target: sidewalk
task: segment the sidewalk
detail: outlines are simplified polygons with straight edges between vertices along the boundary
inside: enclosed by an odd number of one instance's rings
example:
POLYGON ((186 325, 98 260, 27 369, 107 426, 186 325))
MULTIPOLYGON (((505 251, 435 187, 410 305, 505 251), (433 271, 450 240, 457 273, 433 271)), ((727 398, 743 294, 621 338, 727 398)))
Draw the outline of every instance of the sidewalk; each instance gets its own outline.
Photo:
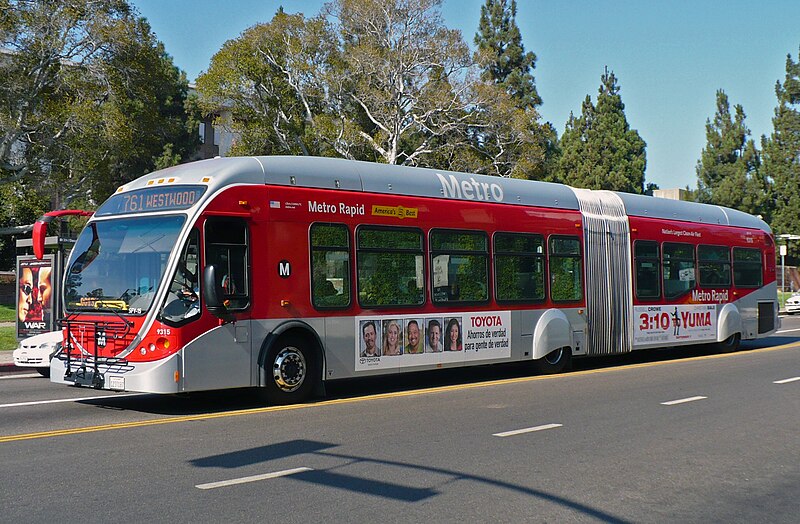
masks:
MULTIPOLYGON (((31 369, 27 369, 16 367, 13 362, 13 350, 9 350, 5 351, 0 351, 0 373, 23 371, 28 371, 31 369)), ((14 327, 16 323, 12 322, 0 322, 0 327, 14 327)))

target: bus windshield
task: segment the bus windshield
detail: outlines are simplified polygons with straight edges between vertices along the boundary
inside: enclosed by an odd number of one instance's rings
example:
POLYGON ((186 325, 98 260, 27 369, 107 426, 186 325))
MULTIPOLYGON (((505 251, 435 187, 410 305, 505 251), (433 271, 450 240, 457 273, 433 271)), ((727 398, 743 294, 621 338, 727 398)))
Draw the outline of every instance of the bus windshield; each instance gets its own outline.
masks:
POLYGON ((71 254, 66 273, 65 288, 65 308, 67 312, 104 311, 113 310, 120 313, 143 314, 150 308, 170 254, 177 244, 177 238, 185 220, 184 215, 136 218, 124 218, 90 223, 81 233, 71 254))

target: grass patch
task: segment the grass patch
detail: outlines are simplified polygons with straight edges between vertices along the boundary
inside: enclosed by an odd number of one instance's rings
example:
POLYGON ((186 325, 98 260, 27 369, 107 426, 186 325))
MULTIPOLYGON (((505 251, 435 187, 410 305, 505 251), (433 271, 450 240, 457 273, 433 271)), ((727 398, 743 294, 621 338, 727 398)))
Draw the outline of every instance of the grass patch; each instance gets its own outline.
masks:
POLYGON ((16 318, 16 310, 15 306, 0 305, 0 322, 13 322, 16 318))
POLYGON ((16 349, 17 345, 16 335, 14 326, 9 327, 0 327, 0 351, 7 350, 12 350, 16 349))
POLYGON ((779 305, 780 309, 783 309, 786 301, 789 297, 791 297, 793 293, 789 292, 783 292, 779 291, 778 294, 779 305))

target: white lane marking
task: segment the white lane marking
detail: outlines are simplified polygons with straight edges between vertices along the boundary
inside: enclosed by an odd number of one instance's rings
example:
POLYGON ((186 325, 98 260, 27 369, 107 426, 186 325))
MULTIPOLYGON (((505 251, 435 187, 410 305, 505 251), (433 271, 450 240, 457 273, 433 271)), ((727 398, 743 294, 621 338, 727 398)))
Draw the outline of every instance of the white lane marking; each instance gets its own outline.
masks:
POLYGON ((82 397, 74 398, 24 402, 5 404, 0 404, 0 408, 5 408, 40 405, 70 402, 76 402, 90 400, 95 400, 109 398, 117 398, 141 395, 136 393, 131 393, 129 394, 107 395, 102 396, 82 397))
POLYGON ((681 399, 664 402, 661 403, 662 405, 669 406, 700 400, 708 398, 704 396, 695 396, 692 397, 681 399))
POLYGON ((270 479, 277 478, 307 471, 312 471, 314 468, 302 467, 297 468, 270 473, 239 478, 223 481, 201 484, 195 486, 196 488, 205 490, 234 485, 270 479))
POLYGON ((776 384, 784 384, 793 382, 798 381, 800 381, 800 375, 799 377, 795 377, 776 381, 773 382, 776 384))
POLYGON ((13 374, 4 376, 0 376, 0 380, 16 379, 27 378, 34 378, 38 377, 42 378, 42 374, 41 376, 37 371, 37 373, 27 374, 13 374))
POLYGON ((564 426, 561 424, 548 424, 544 425, 514 430, 498 433, 493 434, 493 436, 502 437, 507 437, 527 433, 540 431, 557 428, 564 426))
POLYGON ((798 329, 794 329, 780 330, 775 332, 775 334, 787 333, 792 332, 800 331, 800 328, 796 328, 798 329))

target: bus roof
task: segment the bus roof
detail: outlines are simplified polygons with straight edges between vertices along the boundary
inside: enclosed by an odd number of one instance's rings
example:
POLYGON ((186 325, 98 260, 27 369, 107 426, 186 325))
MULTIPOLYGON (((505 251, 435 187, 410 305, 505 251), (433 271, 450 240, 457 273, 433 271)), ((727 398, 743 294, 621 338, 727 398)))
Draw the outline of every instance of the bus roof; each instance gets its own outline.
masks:
MULTIPOLYGON (((497 177, 333 158, 297 156, 261 156, 257 157, 221 157, 184 164, 151 173, 124 185, 119 192, 145 188, 160 183, 183 184, 208 184, 212 194, 226 186, 234 184, 262 184, 345 190, 499 203, 571 210, 580 210, 578 199, 572 188, 562 184, 497 177)), ((708 224, 728 225, 762 230, 771 234, 771 229, 763 220, 743 212, 719 206, 617 192, 624 205, 627 215, 708 224)))

